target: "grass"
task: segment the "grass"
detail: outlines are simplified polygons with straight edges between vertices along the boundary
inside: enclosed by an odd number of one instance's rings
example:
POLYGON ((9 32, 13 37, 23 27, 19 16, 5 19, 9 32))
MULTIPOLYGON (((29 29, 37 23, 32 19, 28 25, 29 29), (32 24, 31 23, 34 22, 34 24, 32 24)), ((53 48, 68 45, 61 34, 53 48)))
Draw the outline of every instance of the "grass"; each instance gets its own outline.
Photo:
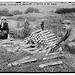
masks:
MULTIPOLYGON (((39 66, 41 63, 45 63, 46 61, 40 60, 35 61, 37 62, 31 62, 27 63, 14 66, 8 67, 7 64, 14 61, 22 58, 30 55, 30 54, 23 51, 19 51, 14 53, 10 52, 9 52, 4 48, 1 47, 0 50, 0 72, 75 72, 75 68, 72 67, 67 64, 66 62, 69 62, 65 60, 67 59, 63 58, 64 57, 53 59, 56 60, 62 60, 64 63, 61 65, 48 66, 43 68, 39 68, 39 66)), ((51 60, 47 60, 47 63, 48 62, 52 61, 51 60)))
MULTIPOLYGON (((57 57, 57 60, 61 60, 65 62, 61 65, 49 66, 42 68, 42 69, 38 67, 40 63, 44 63, 44 61, 40 60, 41 61, 32 62, 28 63, 15 66, 8 67, 7 64, 13 61, 17 60, 26 56, 31 55, 23 51, 21 51, 13 53, 7 52, 6 49, 2 48, 0 48, 0 72, 75 72, 75 69, 71 67, 67 64, 66 63, 65 64, 66 60, 65 58, 60 58, 58 59, 57 57)), ((30 23, 30 27, 32 27, 32 32, 34 28, 34 30, 35 30, 41 27, 40 26, 39 24, 41 23, 41 19, 44 18, 45 20, 45 28, 52 29, 53 29, 54 32, 57 36, 58 34, 58 33, 62 31, 62 25, 60 24, 63 19, 61 16, 56 15, 56 14, 52 16, 49 14, 47 14, 43 13, 43 16, 40 12, 39 14, 37 13, 38 14, 34 13, 36 14, 32 13, 34 14, 30 14, 23 16, 25 15, 21 15, 23 17, 27 19, 28 19, 28 20, 30 23)), ((15 28, 17 25, 18 20, 17 22, 16 19, 16 18, 20 16, 20 15, 17 16, 13 16, 13 19, 15 20, 10 19, 12 20, 8 20, 9 25, 11 29, 15 28)))
POLYGON ((40 61, 28 63, 15 66, 9 67, 7 66, 8 62, 12 61, 16 59, 22 58, 24 55, 25 57, 25 53, 23 56, 23 54, 20 56, 19 54, 18 56, 13 54, 7 53, 1 51, 0 54, 0 72, 74 72, 74 69, 65 64, 65 63, 61 65, 49 66, 42 68, 40 68, 38 67, 40 63, 43 63, 43 61, 40 61), (10 58, 9 59, 9 57, 10 57, 10 58))

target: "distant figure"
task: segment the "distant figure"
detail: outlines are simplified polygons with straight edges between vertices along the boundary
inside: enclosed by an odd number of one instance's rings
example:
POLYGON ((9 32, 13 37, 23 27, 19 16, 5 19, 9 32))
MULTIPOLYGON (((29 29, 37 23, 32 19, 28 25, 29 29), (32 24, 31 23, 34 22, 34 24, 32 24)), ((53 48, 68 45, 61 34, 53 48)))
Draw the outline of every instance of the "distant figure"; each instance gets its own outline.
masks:
POLYGON ((17 24, 17 28, 21 28, 22 27, 21 23, 21 19, 20 18, 17 24))
POLYGON ((44 19, 42 19, 42 21, 40 25, 41 25, 41 29, 44 30, 44 19))
POLYGON ((28 21, 25 19, 24 24, 24 36, 27 37, 25 36, 30 36, 31 32, 31 28, 28 26, 30 25, 28 21))
POLYGON ((24 27, 27 26, 29 26, 30 25, 28 21, 25 19, 24 23, 24 27))
POLYGON ((75 28, 73 26, 71 21, 69 20, 64 20, 63 22, 62 20, 62 25, 64 25, 64 27, 62 27, 66 30, 66 34, 58 41, 57 45, 60 45, 58 44, 62 43, 63 48, 67 48, 67 51, 68 49, 70 53, 75 53, 75 28))
POLYGON ((0 39, 7 39, 8 38, 9 30, 8 23, 6 21, 6 17, 1 17, 1 21, 0 28, 0 39))

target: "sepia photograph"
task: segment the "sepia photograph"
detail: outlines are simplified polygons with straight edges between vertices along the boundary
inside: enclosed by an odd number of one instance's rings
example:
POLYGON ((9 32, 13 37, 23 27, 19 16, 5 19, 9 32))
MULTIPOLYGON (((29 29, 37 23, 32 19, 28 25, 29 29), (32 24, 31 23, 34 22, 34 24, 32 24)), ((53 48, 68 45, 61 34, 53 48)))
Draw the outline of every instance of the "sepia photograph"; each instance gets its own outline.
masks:
POLYGON ((74 73, 75 71, 75 2, 0 2, 0 73, 67 73, 74 73))

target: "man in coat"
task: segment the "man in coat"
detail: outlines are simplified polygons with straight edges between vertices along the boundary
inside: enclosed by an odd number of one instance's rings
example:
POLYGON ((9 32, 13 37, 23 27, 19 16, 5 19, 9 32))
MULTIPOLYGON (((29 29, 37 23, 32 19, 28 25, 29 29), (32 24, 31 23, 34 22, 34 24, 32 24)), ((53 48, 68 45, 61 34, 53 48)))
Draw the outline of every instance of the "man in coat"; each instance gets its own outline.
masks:
POLYGON ((41 25, 41 29, 44 30, 44 19, 42 19, 42 21, 40 25, 41 25))
POLYGON ((57 43, 58 46, 61 42, 63 47, 64 48, 68 48, 69 52, 71 53, 75 53, 75 28, 73 26, 72 22, 69 20, 64 20, 63 22, 62 20, 62 25, 65 27, 63 27, 66 31, 66 33, 57 43))
POLYGON ((0 30, 0 39, 7 39, 8 38, 9 30, 8 23, 6 21, 6 17, 2 17, 1 19, 0 30))

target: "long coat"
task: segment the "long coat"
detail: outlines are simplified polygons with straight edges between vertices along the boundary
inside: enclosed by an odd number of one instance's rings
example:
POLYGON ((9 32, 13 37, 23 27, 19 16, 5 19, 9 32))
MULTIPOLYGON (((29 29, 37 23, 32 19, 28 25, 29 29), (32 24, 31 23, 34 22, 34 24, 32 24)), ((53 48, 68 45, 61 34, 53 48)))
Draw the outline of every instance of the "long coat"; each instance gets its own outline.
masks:
POLYGON ((42 21, 40 25, 41 25, 41 29, 44 30, 44 21, 42 21))
POLYGON ((3 28, 1 24, 0 26, 0 32, 1 30, 0 35, 1 33, 0 38, 1 39, 7 39, 8 38, 9 30, 8 23, 6 21, 3 25, 3 28), (6 31, 6 33, 2 33, 4 32, 2 31, 6 31), (3 34, 3 37, 2 35, 3 34))

